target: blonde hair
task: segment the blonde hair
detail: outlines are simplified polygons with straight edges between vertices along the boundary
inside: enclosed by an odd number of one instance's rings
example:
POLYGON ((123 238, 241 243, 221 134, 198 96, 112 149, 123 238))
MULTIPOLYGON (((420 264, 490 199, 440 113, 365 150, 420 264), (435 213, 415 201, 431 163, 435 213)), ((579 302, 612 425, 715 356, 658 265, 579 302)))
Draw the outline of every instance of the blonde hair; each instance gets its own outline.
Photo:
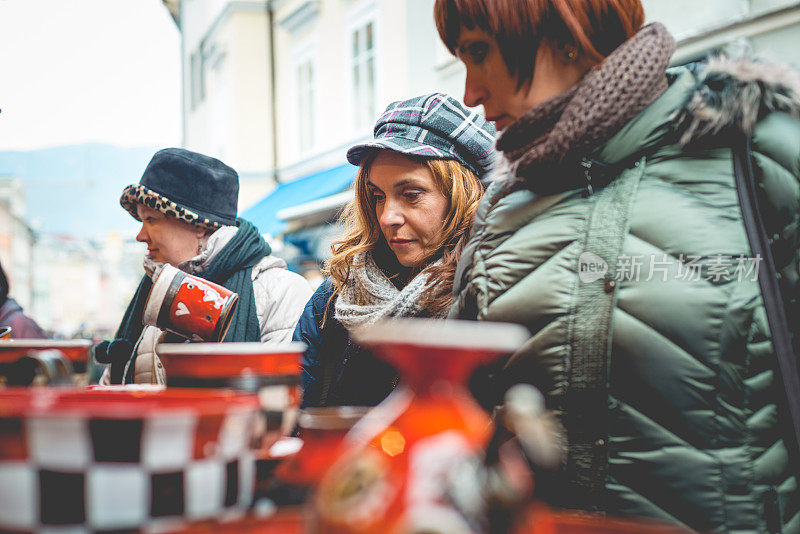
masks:
MULTIPOLYGON (((427 166, 433 176, 436 187, 449 200, 449 208, 438 237, 429 247, 426 255, 417 270, 428 272, 430 291, 426 291, 423 307, 434 316, 441 316, 448 310, 452 301, 452 288, 456 265, 468 238, 477 207, 483 194, 483 188, 477 176, 465 166, 453 160, 408 157, 427 166), (429 265, 437 258, 443 260, 438 265, 429 265)), ((382 233, 367 186, 371 166, 379 152, 375 151, 362 161, 354 185, 354 198, 345 207, 338 222, 346 228, 344 236, 331 244, 333 256, 325 263, 324 274, 332 278, 335 290, 329 302, 335 297, 348 280, 351 269, 364 266, 355 264, 355 255, 366 252, 374 253, 379 250, 389 250, 382 233)))

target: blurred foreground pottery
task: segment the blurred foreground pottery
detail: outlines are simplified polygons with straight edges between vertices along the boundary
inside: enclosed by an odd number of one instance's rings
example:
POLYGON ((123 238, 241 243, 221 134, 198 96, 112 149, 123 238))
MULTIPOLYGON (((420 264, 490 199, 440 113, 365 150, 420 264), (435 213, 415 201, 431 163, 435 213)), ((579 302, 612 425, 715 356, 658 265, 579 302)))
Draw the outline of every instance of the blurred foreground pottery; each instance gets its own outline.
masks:
POLYGON ((74 373, 85 373, 92 345, 90 340, 5 339, 0 339, 0 384, 4 383, 9 386, 25 386, 34 384, 45 385, 73 385, 75 381, 74 373))
MULTIPOLYGON (((254 507, 264 506, 271 507, 283 504, 272 499, 269 490, 275 482, 275 471, 278 466, 295 456, 304 446, 303 440, 297 437, 281 437, 267 449, 262 448, 255 452, 255 474, 254 507)), ((280 500, 291 499, 289 492, 281 491, 280 500)))
POLYGON ((301 343, 290 343, 279 345, 269 345, 258 342, 241 342, 237 343, 186 343, 174 344, 164 343, 157 345, 156 351, 164 366, 168 387, 229 388, 258 394, 265 418, 264 438, 260 446, 265 450, 280 437, 289 433, 294 426, 300 401, 301 357, 305 346, 301 343))
POLYGON ((276 475, 284 481, 301 486, 316 487, 332 464, 341 453, 341 446, 347 434, 359 420, 367 414, 370 408, 354 406, 334 406, 330 407, 306 408, 301 411, 298 418, 299 435, 303 442, 303 447, 297 454, 278 467, 276 475))
POLYGON ((246 517, 229 520, 215 520, 193 523, 179 530, 169 531, 176 533, 250 534, 307 534, 305 513, 298 509, 281 509, 268 516, 260 516, 254 513, 250 513, 246 517))
POLYGON ((368 411, 367 407, 334 406, 301 409, 298 419, 299 436, 302 438, 300 450, 279 462, 275 462, 274 473, 267 472, 265 463, 260 476, 257 468, 257 480, 256 499, 263 498, 271 501, 278 506, 291 506, 305 504, 333 463, 343 452, 342 444, 346 435, 351 429, 368 411))
POLYGON ((252 458, 248 447, 253 422, 258 410, 258 399, 252 395, 228 391, 190 390, 137 391, 131 390, 72 390, 53 388, 11 388, 0 392, 0 530, 37 531, 53 527, 77 530, 144 529, 182 521, 217 517, 220 513, 250 505, 252 482, 252 458))
POLYGON ((529 507, 522 526, 512 532, 515 534, 676 534, 687 531, 663 525, 651 520, 639 520, 610 518, 597 514, 582 513, 582 514, 551 510, 545 506, 536 504, 529 507))
POLYGON ((186 273, 168 264, 164 264, 155 276, 153 285, 147 299, 143 315, 143 324, 152 325, 175 333, 192 340, 218 342, 223 340, 227 332, 238 301, 238 295, 226 288, 197 276, 186 273))
POLYGON ((517 349, 528 338, 528 331, 521 326, 508 324, 401 319, 382 322, 354 333, 354 340, 399 369, 402 382, 390 396, 361 419, 347 436, 344 445, 349 449, 322 479, 315 501, 315 525, 319 533, 467 533, 475 530, 449 502, 448 494, 459 485, 455 480, 463 473, 472 474, 481 459, 492 429, 488 415, 475 403, 465 385, 474 367, 517 349))

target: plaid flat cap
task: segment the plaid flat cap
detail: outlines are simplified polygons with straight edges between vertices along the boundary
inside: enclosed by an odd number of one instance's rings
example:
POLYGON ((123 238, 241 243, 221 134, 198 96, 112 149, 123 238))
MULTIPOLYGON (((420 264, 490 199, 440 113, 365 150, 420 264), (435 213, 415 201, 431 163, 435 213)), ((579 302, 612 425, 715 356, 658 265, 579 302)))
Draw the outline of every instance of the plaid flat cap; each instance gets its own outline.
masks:
POLYGON ((390 104, 375 124, 373 140, 350 148, 347 153, 347 160, 354 165, 359 165, 363 158, 376 149, 385 149, 422 158, 436 158, 456 160, 468 167, 480 178, 490 169, 494 156, 494 144, 496 132, 492 124, 488 122, 478 113, 470 110, 450 96, 440 93, 434 93, 390 104))

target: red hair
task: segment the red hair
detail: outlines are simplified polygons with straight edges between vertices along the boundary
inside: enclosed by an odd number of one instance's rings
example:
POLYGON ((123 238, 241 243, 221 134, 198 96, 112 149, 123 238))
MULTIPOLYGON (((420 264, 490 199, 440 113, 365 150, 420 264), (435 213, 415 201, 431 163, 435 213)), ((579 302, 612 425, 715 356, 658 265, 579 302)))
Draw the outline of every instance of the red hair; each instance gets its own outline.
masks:
POLYGON ((461 27, 470 29, 479 28, 489 34, 496 40, 505 63, 512 75, 516 75, 520 87, 530 82, 533 75, 533 60, 540 44, 545 43, 555 49, 571 46, 576 47, 579 53, 593 62, 599 63, 623 42, 635 34, 644 23, 644 11, 640 0, 436 0, 434 11, 437 29, 442 40, 451 52, 455 54, 461 27))

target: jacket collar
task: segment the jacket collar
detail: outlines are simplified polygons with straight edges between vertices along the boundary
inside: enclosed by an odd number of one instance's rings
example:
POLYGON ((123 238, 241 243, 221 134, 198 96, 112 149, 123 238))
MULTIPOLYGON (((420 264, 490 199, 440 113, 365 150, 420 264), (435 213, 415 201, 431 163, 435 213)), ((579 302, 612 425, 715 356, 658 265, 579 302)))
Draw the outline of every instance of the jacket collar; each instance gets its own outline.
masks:
MULTIPOLYGON (((611 179, 623 169, 633 164, 643 156, 650 156, 670 146, 677 152, 689 145, 708 142, 714 138, 729 140, 731 132, 752 134, 756 123, 769 112, 783 112, 800 118, 800 75, 788 66, 749 57, 732 58, 725 56, 716 56, 692 70, 686 67, 671 68, 667 72, 669 87, 667 91, 626 124, 608 140, 587 155, 583 161, 567 162, 558 169, 561 192, 579 188, 585 183, 583 163, 590 162, 593 170, 598 174, 593 182, 600 185, 605 177, 611 179)), ((505 182, 518 182, 513 164, 502 156, 489 180, 505 182)))
POLYGON ((179 264, 178 268, 190 274, 201 272, 207 268, 216 256, 228 243, 237 233, 239 227, 233 226, 223 226, 214 232, 208 239, 198 255, 179 264))

